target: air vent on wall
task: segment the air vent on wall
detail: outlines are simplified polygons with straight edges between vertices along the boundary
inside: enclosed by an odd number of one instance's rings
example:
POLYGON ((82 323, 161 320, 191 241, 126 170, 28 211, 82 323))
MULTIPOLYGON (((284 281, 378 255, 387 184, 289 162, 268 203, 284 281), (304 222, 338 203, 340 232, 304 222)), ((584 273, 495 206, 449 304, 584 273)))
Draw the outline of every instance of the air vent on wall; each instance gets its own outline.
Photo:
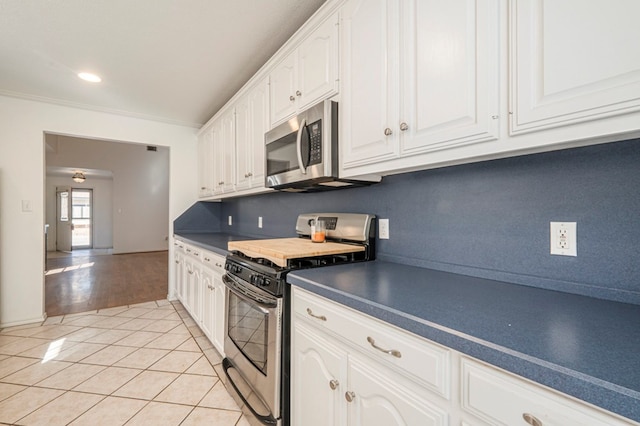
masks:
POLYGON ((157 147, 155 146, 147 146, 147 151, 151 151, 155 152, 157 151, 157 147))

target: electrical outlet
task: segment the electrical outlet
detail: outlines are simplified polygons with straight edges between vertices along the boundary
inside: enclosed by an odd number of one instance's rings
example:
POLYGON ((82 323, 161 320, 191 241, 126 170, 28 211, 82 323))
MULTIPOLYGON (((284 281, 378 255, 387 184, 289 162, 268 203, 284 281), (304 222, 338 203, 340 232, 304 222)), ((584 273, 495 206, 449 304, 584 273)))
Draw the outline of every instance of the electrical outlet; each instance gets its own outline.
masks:
POLYGON ((228 218, 228 225, 231 226, 232 226, 233 222, 233 219, 231 215, 229 215, 228 218))
POLYGON ((389 239, 389 219, 379 219, 379 239, 389 239))
POLYGON ((553 255, 577 256, 577 222, 550 222, 550 253, 553 255))
POLYGON ((263 219, 260 215, 258 218, 258 228, 262 228, 263 226, 263 219))

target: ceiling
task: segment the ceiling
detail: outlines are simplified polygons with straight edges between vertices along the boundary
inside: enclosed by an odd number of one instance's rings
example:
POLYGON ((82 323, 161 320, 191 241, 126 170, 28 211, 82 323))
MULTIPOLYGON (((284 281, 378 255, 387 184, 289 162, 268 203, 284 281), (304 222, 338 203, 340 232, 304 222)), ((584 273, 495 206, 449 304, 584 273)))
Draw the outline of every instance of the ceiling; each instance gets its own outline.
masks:
POLYGON ((320 6, 324 0, 0 0, 0 95, 17 97, 120 114, 198 128, 212 117, 320 6), (102 83, 90 83, 79 79, 76 74, 82 71, 94 72, 102 77, 102 83))

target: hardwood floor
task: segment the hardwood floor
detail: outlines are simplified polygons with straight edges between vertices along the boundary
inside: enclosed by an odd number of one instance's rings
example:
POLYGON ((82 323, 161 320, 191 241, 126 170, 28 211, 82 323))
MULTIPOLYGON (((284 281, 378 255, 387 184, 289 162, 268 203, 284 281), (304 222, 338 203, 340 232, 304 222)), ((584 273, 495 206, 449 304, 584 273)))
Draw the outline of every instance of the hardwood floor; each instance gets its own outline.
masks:
POLYGON ((48 268, 45 278, 45 309, 48 317, 94 310, 158 300, 166 299, 168 291, 168 251, 112 255, 96 255, 89 252, 85 256, 76 254, 60 257, 50 257, 47 262, 48 268))

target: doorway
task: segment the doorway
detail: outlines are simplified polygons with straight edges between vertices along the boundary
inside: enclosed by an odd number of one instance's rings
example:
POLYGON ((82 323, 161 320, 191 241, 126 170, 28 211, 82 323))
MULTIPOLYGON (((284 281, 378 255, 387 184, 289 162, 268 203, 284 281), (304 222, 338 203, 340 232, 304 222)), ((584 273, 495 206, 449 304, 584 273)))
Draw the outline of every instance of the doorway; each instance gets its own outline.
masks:
POLYGON ((88 249, 93 248, 92 227, 93 195, 92 189, 79 189, 71 188, 71 199, 72 207, 71 211, 72 231, 71 246, 72 250, 79 249, 88 249))

